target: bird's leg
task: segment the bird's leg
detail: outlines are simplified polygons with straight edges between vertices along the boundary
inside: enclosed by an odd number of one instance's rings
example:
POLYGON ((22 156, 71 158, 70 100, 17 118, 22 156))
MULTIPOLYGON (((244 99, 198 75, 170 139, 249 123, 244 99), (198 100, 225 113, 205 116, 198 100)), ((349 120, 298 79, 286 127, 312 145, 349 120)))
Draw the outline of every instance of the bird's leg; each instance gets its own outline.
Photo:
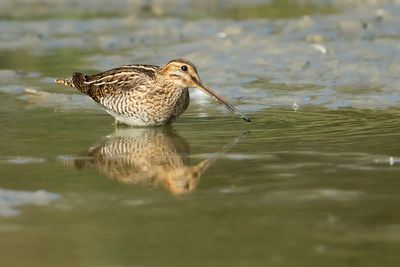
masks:
POLYGON ((118 125, 120 125, 120 123, 118 119, 117 118, 113 118, 115 119, 114 125, 117 129, 118 125))

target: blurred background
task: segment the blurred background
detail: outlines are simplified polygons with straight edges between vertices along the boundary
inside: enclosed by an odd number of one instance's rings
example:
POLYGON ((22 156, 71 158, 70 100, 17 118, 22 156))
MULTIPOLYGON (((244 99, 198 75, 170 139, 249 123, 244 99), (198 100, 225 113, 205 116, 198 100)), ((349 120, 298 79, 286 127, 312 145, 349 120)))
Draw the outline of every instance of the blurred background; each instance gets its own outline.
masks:
POLYGON ((183 0, 146 1, 132 0, 109 1, 103 0, 0 0, 0 266, 336 266, 397 266, 400 261, 400 216, 398 212, 400 180, 400 158, 398 141, 400 137, 400 0, 213 0, 205 1, 183 0), (170 127, 143 129, 117 129, 111 118, 87 97, 72 89, 53 84, 55 78, 68 77, 75 71, 91 74, 125 64, 163 64, 176 57, 187 58, 195 64, 203 81, 252 119, 253 123, 245 123, 196 90, 191 91, 191 103, 188 110, 170 127))
MULTIPOLYGON (((318 0, 244 1, 146 1, 122 0, 111 4, 107 1, 5 1, 0 2, 1 31, 0 44, 0 67, 7 70, 11 69, 34 72, 50 82, 55 76, 68 76, 74 71, 97 71, 129 63, 144 63, 161 65, 175 57, 186 57, 197 64, 205 81, 220 87, 222 92, 229 90, 229 95, 235 98, 245 98, 249 100, 244 108, 249 111, 272 106, 313 105, 331 108, 347 107, 380 109, 398 106, 399 100, 397 92, 399 87, 398 66, 399 7, 397 1, 382 0, 338 1, 318 0), (290 87, 282 96, 281 89, 286 85, 290 87)), ((47 83, 40 87, 47 89, 47 83)), ((7 77, 7 73, 3 71, 3 76, 7 77)))

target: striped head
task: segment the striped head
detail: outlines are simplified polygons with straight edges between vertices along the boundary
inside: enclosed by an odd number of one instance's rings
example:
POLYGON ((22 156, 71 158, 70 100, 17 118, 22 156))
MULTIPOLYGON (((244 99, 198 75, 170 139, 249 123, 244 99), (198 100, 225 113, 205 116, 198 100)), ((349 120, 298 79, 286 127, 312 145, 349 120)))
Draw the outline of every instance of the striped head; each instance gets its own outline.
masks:
POLYGON ((166 81, 171 82, 177 87, 182 89, 187 88, 197 88, 201 90, 205 93, 212 97, 214 100, 223 105, 228 109, 239 116, 246 121, 250 122, 252 121, 239 111, 233 106, 228 103, 202 82, 198 74, 197 69, 194 64, 185 59, 179 58, 172 60, 162 67, 160 68, 160 72, 166 81))
POLYGON ((196 87, 199 83, 200 79, 196 68, 193 63, 189 61, 184 59, 178 58, 179 59, 174 59, 169 62, 164 66, 162 67, 160 71, 167 80, 172 82, 176 85, 181 88, 196 87))

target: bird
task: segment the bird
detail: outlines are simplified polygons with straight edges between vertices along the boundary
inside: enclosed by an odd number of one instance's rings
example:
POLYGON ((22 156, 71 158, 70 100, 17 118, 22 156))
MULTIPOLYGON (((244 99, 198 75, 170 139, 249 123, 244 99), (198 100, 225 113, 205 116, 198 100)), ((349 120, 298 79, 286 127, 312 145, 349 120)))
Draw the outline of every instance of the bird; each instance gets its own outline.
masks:
POLYGON ((107 113, 114 117, 117 124, 123 124, 142 127, 164 125, 173 123, 187 108, 190 101, 189 88, 198 88, 210 96, 216 101, 221 104, 247 122, 251 122, 251 120, 208 87, 200 78, 197 69, 193 63, 188 60, 182 58, 178 58, 170 61, 163 66, 137 64, 125 65, 92 75, 87 75, 77 72, 73 73, 72 78, 68 79, 60 78, 55 80, 56 83, 64 85, 78 89, 82 93, 86 94, 103 107, 107 113))

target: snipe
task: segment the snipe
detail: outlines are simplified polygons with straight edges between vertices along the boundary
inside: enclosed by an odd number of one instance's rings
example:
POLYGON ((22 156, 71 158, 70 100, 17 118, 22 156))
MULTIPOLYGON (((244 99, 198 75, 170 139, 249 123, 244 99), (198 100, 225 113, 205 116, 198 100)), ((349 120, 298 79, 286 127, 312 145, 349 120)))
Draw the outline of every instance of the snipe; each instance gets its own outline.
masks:
POLYGON ((229 104, 208 87, 201 81, 196 68, 190 61, 183 59, 174 59, 162 67, 151 65, 126 65, 93 75, 85 75, 81 73, 74 73, 71 80, 65 79, 57 79, 56 83, 65 85, 76 88, 83 93, 89 95, 92 99, 98 103, 111 115, 115 118, 117 122, 133 126, 153 126, 173 123, 187 108, 189 104, 189 88, 198 88, 209 95, 215 100, 248 122, 252 121, 239 111, 233 106, 229 104))

